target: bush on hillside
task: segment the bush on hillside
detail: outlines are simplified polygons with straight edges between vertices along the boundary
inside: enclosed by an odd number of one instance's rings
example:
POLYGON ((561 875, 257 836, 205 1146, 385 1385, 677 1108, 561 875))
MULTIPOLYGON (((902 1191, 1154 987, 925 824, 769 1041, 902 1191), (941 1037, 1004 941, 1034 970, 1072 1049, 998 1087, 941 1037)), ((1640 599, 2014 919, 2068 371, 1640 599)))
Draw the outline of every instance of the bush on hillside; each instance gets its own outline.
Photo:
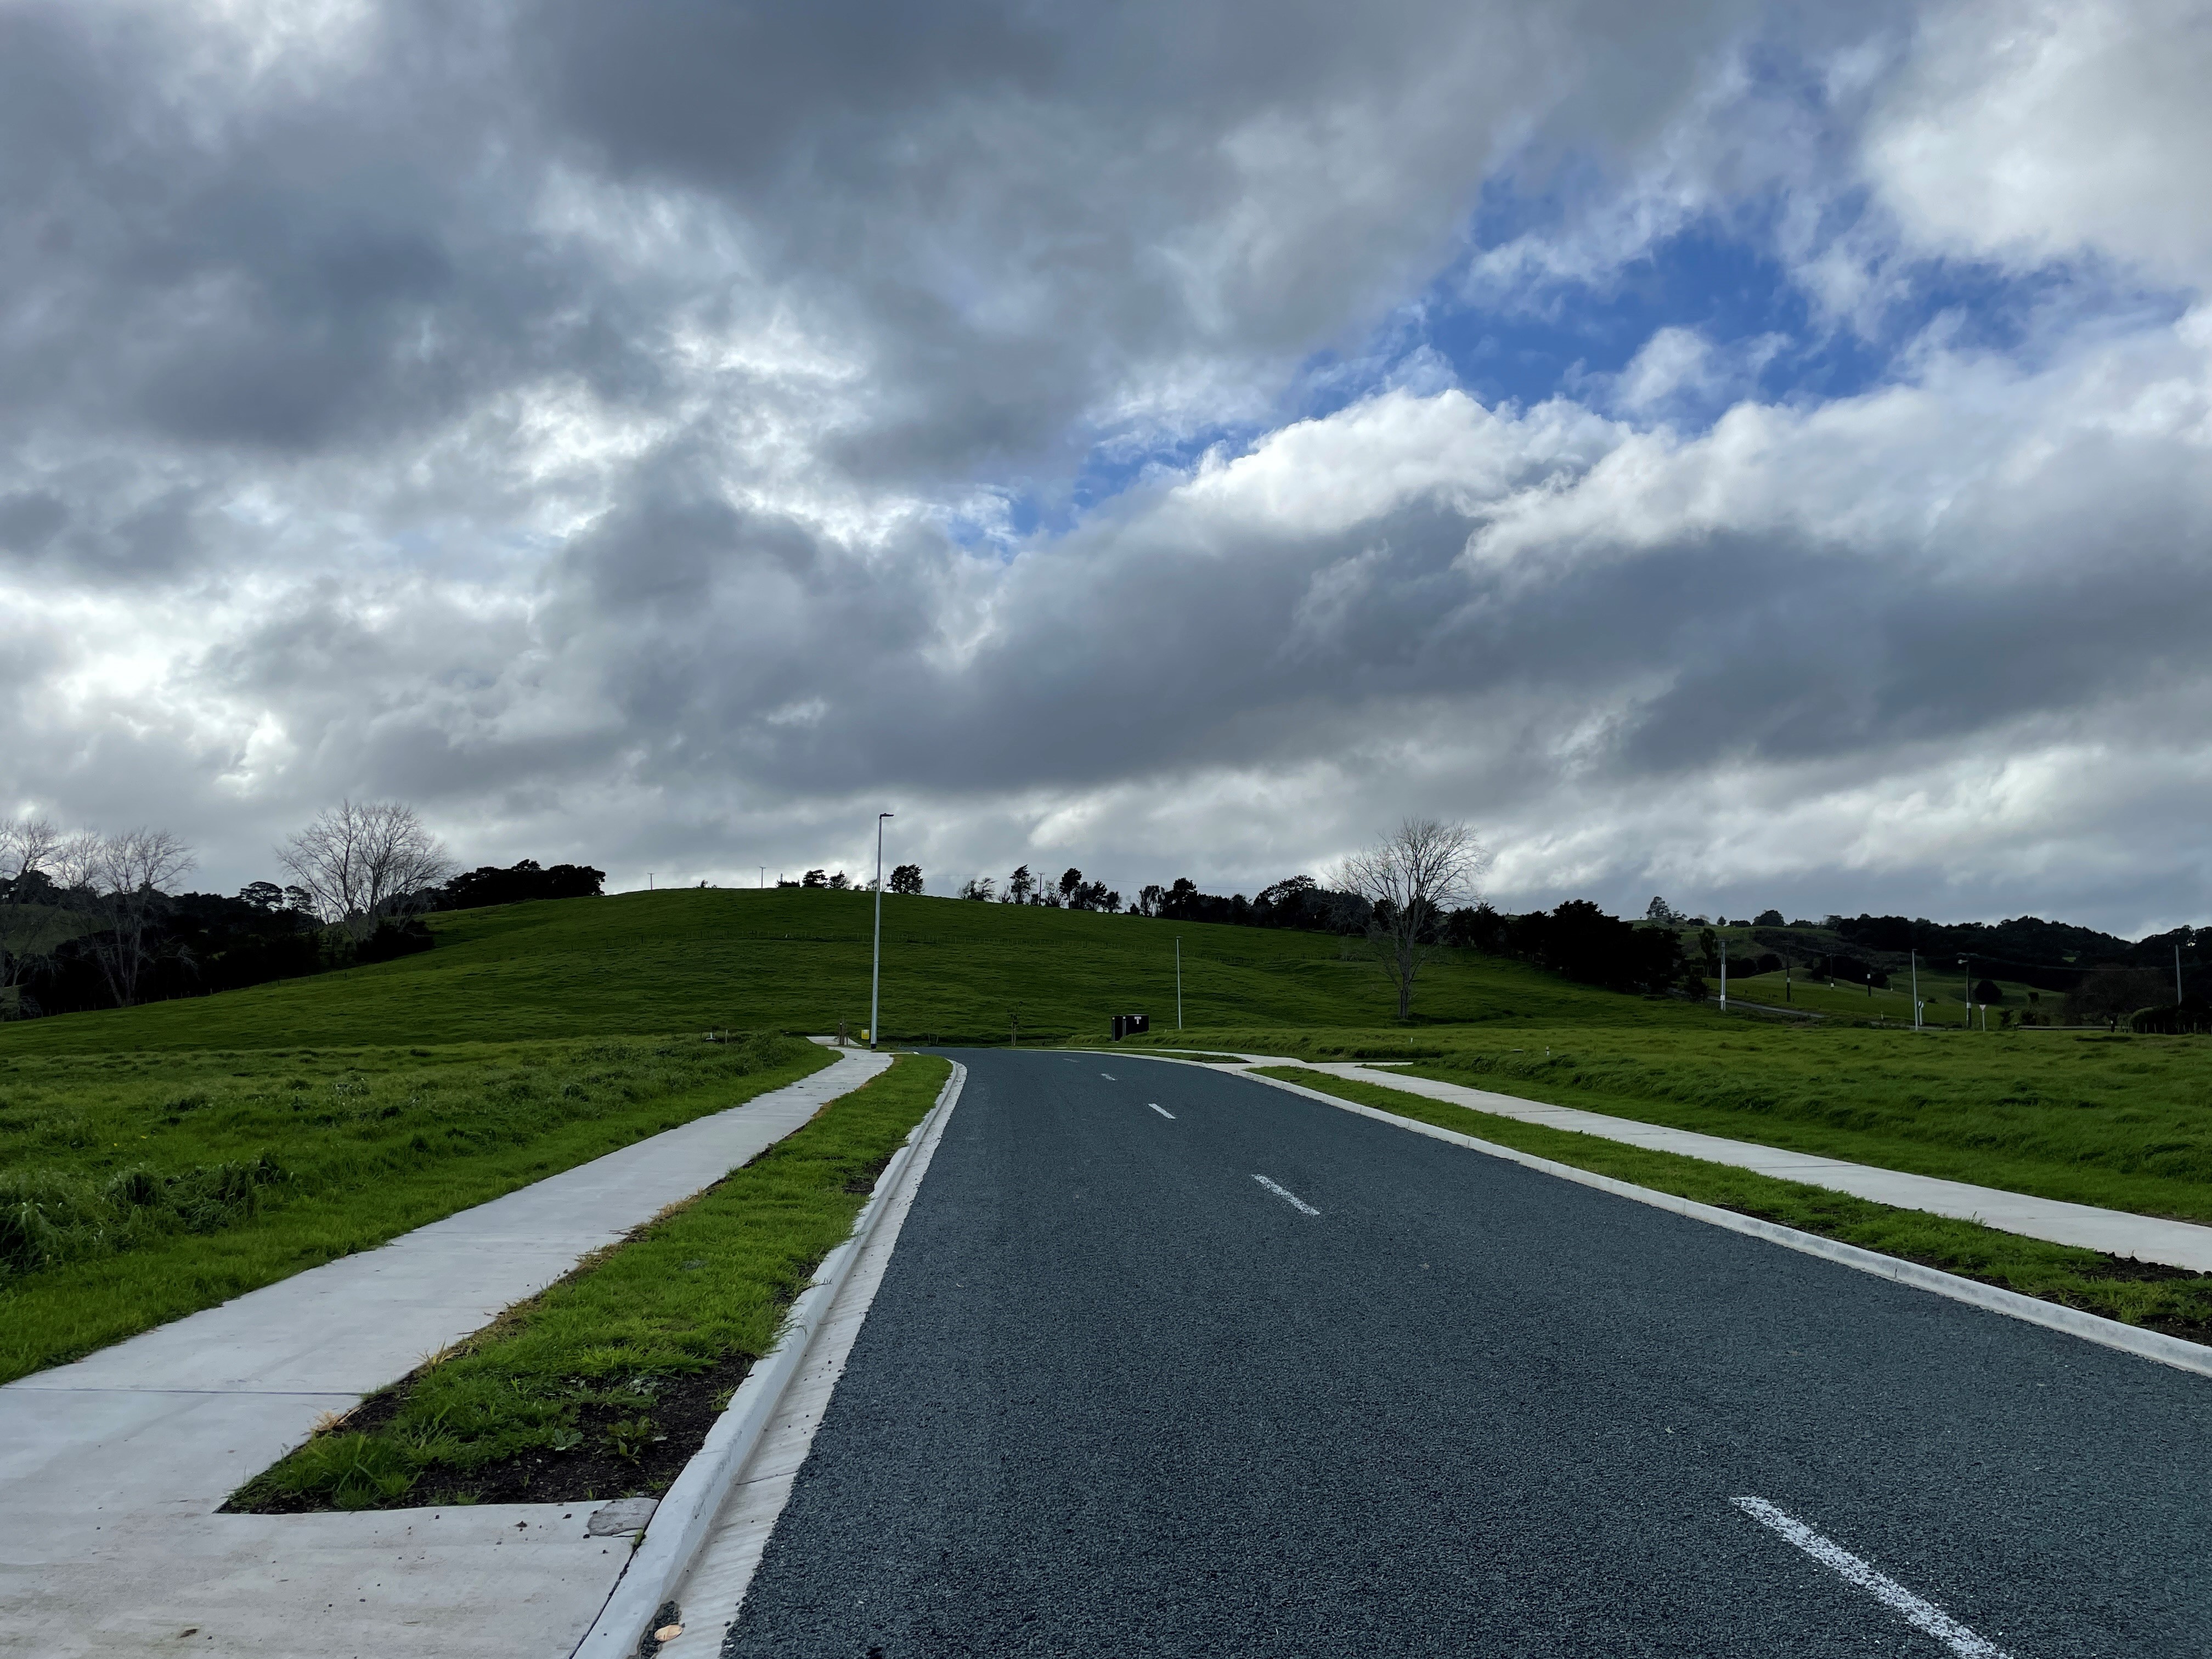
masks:
POLYGON ((1446 943, 1462 939, 1479 949, 1523 960, 1575 980, 1616 989, 1658 994, 1674 988, 1683 975, 1680 935, 1670 927, 1640 926, 1608 915, 1589 901, 1568 901, 1549 913, 1536 911, 1507 920, 1486 905, 1455 914, 1444 928, 1446 943))
POLYGON ((605 872, 588 866, 561 864, 547 868, 527 858, 506 869, 486 866, 451 878, 438 891, 432 908, 441 910, 457 910, 531 901, 601 896, 605 872))

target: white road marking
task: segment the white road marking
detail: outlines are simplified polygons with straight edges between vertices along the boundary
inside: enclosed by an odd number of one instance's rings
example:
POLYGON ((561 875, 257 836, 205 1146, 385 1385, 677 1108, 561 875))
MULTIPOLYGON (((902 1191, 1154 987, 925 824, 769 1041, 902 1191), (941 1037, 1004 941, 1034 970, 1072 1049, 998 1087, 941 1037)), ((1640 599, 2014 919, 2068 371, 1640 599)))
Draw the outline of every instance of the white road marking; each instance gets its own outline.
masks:
POLYGON ((2003 1650, 1856 1556, 1760 1498, 1739 1496, 1729 1502, 1856 1586, 1867 1590, 1919 1630, 1943 1643, 1959 1659, 2008 1659, 2003 1650))
POLYGON ((1119 1080, 1112 1074, 1102 1073, 1099 1074, 1107 1080, 1119 1080))
POLYGON ((1285 1188, 1264 1175, 1255 1173, 1252 1178, 1264 1188, 1284 1200, 1301 1212, 1311 1216, 1318 1216, 1322 1212, 1305 1202, 1285 1188))
POLYGON ((1174 1120, 1175 1115, 1167 1111, 1156 1103, 1148 1103, 1150 1108, 1164 1117, 1170 1121, 1174 1120))

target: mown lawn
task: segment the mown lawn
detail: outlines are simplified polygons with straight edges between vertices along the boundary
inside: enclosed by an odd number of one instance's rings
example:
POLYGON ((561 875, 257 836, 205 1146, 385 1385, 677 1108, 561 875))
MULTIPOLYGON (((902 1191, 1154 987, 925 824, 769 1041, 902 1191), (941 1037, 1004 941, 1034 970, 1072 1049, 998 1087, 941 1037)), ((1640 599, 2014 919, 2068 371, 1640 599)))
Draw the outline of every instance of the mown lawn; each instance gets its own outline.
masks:
POLYGON ((903 1054, 878 1079, 830 1103, 808 1125, 378 1396, 258 1476, 231 1501, 236 1510, 384 1507, 434 1503, 594 1498, 661 1488, 692 1453, 750 1364, 768 1351, 787 1307, 826 1254, 848 1235, 876 1176, 931 1105, 951 1070, 944 1060, 903 1054))
MULTIPOLYGON (((430 918, 437 947, 397 961, 199 999, 0 1025, 0 1054, 387 1045, 643 1033, 725 1025, 827 1034, 842 1018, 856 1034, 867 1022, 872 907, 867 895, 832 891, 690 890, 513 905, 430 918)), ((1368 1026, 1391 1020, 1395 994, 1364 951, 1332 937, 896 895, 884 901, 883 1024, 891 1042, 1006 1042, 1017 1015, 1024 1042, 1108 1034, 1115 1013, 1148 1012, 1156 1032, 1175 1030, 1176 939, 1182 939, 1185 1021, 1194 1031, 1208 1025, 1368 1026)), ((1705 1017, 1685 1003, 1655 1003, 1568 983, 1519 963, 1462 951, 1431 969, 1419 1006, 1425 1021, 1693 1023, 1705 1017)))
POLYGON ((2098 1252, 2027 1238, 1971 1223, 1888 1206, 1815 1187, 1459 1107, 1382 1086, 1291 1066, 1260 1068, 1263 1074, 1597 1174, 1777 1223, 2107 1317, 2202 1341, 2212 1341, 2212 1278, 2118 1261, 2098 1252))
POLYGON ((32 1055, 0 1050, 0 1382, 58 1363, 398 1234, 802 1077, 831 1060, 822 1047, 772 1033, 708 1042, 698 1031, 678 1036, 360 1048, 286 1047, 205 1052, 32 1055))
POLYGON ((1753 1025, 1741 1021, 1692 1029, 1531 1025, 1510 1031, 1471 1030, 1352 1033, 1208 1032, 1208 1042, 1319 1060, 1407 1058, 1420 1076, 1766 1145, 2142 1213, 2212 1223, 2212 1037, 2118 1037, 2069 1032, 1940 1033, 1753 1025))

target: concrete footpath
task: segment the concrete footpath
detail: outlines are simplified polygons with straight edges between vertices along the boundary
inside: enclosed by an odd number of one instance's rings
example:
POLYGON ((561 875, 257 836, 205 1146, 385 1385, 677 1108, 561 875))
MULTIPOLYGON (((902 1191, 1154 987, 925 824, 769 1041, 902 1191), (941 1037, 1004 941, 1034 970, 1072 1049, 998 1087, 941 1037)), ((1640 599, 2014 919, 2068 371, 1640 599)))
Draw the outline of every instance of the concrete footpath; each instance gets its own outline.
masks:
POLYGON ((344 1409, 569 1271, 580 1260, 754 1157, 890 1065, 890 1056, 849 1051, 810 1078, 413 1231, 380 1249, 317 1268, 0 1389, 0 1655, 207 1654, 386 1658, 566 1654, 589 1625, 621 1570, 629 1540, 590 1533, 591 1504, 509 1505, 289 1516, 217 1515, 230 1492, 302 1440, 325 1413, 344 1409))
POLYGON ((2202 1273, 2212 1273, 2212 1227, 2057 1200, 1936 1177, 1911 1174, 1563 1107, 1406 1074, 1394 1068, 1351 1063, 1318 1063, 1293 1057, 1243 1055, 1247 1065, 1291 1066, 1384 1086, 1507 1118, 1688 1157, 1844 1193, 1883 1204, 1980 1223, 2000 1231, 2202 1273))

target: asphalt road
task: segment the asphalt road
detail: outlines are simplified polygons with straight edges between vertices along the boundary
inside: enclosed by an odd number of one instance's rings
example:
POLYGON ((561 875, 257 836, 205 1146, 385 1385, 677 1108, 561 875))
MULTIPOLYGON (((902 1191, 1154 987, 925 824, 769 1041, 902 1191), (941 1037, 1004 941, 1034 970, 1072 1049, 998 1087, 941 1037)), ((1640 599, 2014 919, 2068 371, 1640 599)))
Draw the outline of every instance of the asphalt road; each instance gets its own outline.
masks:
POLYGON ((967 1051, 969 1079, 814 1446, 724 1651, 742 1656, 2179 1656, 2212 1653, 2212 1382, 1538 1174, 1228 1075, 1128 1057, 967 1051))

